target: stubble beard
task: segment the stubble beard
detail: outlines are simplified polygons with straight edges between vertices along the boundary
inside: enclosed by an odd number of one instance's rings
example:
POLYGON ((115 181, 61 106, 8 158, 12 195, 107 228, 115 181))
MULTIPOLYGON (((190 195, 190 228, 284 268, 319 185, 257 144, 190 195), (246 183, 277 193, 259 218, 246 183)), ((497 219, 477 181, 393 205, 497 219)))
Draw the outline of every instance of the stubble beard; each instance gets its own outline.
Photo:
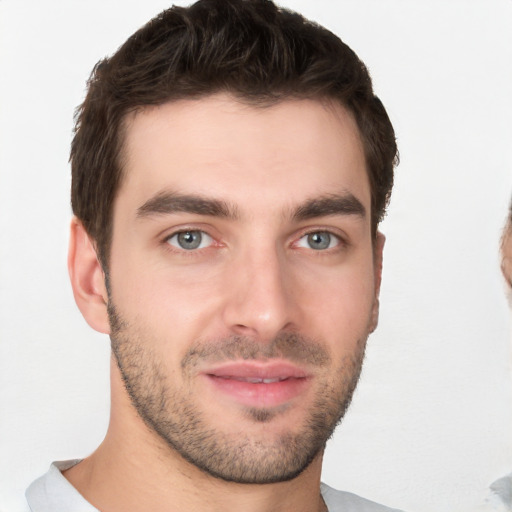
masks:
MULTIPOLYGON (((185 383, 200 361, 222 361, 238 359, 259 360, 280 357, 314 366, 324 376, 315 393, 315 398, 300 429, 295 425, 288 431, 266 437, 253 437, 242 429, 236 436, 213 427, 199 408, 191 389, 172 389, 165 366, 152 349, 153 344, 151 338, 129 324, 120 314, 110 299, 108 308, 111 330, 111 345, 124 385, 138 414, 149 428, 172 450, 180 454, 184 459, 209 475, 227 481, 248 484, 264 484, 291 480, 303 472, 322 450, 348 408, 360 374, 367 337, 357 341, 357 350, 334 366, 324 346, 295 333, 289 333, 278 337, 269 344, 263 345, 241 336, 209 342, 198 342, 192 346, 180 364, 185 383)), ((274 417, 282 413, 281 408, 246 408, 246 419, 256 423, 270 423, 274 417)))

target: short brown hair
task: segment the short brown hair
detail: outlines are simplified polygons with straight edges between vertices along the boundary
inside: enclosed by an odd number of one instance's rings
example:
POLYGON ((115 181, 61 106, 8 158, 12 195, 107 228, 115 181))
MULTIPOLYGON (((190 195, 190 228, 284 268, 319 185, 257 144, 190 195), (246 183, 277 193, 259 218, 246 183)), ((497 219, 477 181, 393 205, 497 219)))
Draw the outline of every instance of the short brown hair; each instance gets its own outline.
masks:
POLYGON ((95 242, 101 262, 107 268, 112 229, 112 212, 114 199, 122 178, 123 122, 127 114, 142 108, 184 98, 199 98, 219 92, 228 92, 241 100, 256 105, 268 105, 290 98, 333 99, 345 105, 355 117, 364 145, 372 198, 372 226, 374 234, 386 210, 393 182, 393 172, 398 156, 393 127, 381 102, 374 94, 368 70, 353 51, 331 32, 293 12, 278 7, 268 0, 200 0, 188 8, 174 6, 164 11, 131 36, 112 57, 102 60, 95 66, 88 83, 88 93, 82 105, 77 109, 75 131, 71 149, 72 185, 71 199, 73 211, 95 242))

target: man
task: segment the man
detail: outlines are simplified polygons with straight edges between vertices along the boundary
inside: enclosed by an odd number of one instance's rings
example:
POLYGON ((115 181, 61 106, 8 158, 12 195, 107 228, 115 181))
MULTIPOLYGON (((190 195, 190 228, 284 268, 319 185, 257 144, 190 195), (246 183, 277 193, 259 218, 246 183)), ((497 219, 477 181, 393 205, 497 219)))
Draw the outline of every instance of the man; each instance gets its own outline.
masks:
MULTIPOLYGON (((488 495, 485 500, 485 510, 500 512, 506 512, 512 510, 512 472, 493 482, 490 486, 488 495)), ((511 203, 506 224, 501 241, 501 269, 507 284, 507 295, 510 304, 512 304, 511 298, 512 284, 512 205, 511 203)))
POLYGON ((97 64, 85 100, 79 111, 71 153, 73 212, 68 265, 75 298, 86 321, 96 330, 110 335, 112 347, 111 380, 111 420, 104 442, 85 460, 56 463, 27 490, 31 511, 255 511, 383 511, 391 509, 319 484, 324 445, 347 410, 360 373, 367 336, 376 328, 384 237, 377 230, 390 196, 397 153, 393 128, 381 103, 373 93, 370 77, 357 56, 332 33, 264 0, 201 0, 189 8, 168 9, 130 37, 114 56, 97 64))
MULTIPOLYGON (((487 495, 478 510, 484 512, 508 512, 512 510, 512 472, 495 480, 489 487, 487 495)), ((512 297, 511 293, 512 289, 512 203, 511 203, 505 227, 502 234, 500 252, 501 250, 501 269, 506 282, 506 290, 509 304, 512 304, 512 297)))
POLYGON ((511 204, 507 221, 506 225, 504 229, 502 238, 501 243, 501 252, 502 260, 501 267, 503 275, 505 278, 508 285, 508 292, 512 286, 512 204, 511 204))

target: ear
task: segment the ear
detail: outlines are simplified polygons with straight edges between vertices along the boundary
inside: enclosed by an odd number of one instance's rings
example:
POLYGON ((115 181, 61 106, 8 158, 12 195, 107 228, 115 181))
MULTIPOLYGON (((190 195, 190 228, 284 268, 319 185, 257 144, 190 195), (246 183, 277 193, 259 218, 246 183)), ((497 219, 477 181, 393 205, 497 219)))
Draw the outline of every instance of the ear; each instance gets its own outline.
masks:
POLYGON ((385 243, 385 237, 381 232, 377 232, 373 247, 374 255, 374 302, 371 315, 370 328, 370 332, 373 332, 376 328, 378 324, 379 312, 379 299, 382 276, 383 258, 383 251, 385 243))
POLYGON ((77 305, 87 323, 94 329, 102 333, 109 334, 110 330, 107 309, 108 296, 105 284, 105 276, 97 255, 95 247, 81 222, 76 217, 71 221, 68 260, 68 269, 74 296, 77 305))

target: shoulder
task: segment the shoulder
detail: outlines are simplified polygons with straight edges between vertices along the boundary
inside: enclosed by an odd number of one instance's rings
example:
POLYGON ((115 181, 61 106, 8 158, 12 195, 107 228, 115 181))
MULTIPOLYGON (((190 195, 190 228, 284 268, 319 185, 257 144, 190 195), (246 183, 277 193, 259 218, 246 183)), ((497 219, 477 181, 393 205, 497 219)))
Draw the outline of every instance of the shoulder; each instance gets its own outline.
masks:
POLYGON ((26 496, 31 512, 69 512, 71 509, 74 512, 98 512, 96 508, 89 504, 62 474, 62 471, 71 467, 79 462, 79 460, 56 462, 51 465, 48 472, 33 482, 26 491, 26 496))
POLYGON ((328 508, 329 512, 401 512, 398 510, 387 507, 348 492, 336 490, 322 483, 321 486, 321 493, 328 508))
POLYGON ((500 478, 492 483, 489 488, 489 492, 481 509, 486 511, 505 512, 512 510, 512 473, 500 478))

